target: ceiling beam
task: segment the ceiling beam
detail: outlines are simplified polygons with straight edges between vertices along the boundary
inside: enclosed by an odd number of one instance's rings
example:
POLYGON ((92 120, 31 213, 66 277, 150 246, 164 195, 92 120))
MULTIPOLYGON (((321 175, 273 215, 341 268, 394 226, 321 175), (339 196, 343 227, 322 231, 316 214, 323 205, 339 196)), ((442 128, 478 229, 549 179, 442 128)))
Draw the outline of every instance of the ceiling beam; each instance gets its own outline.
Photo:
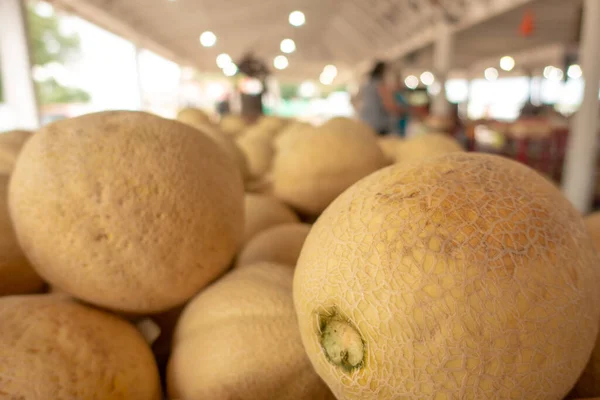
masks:
MULTIPOLYGON (((354 71, 343 76, 343 79, 350 80, 363 75, 366 73, 375 59, 380 59, 390 61, 394 61, 409 53, 432 44, 435 40, 437 36, 433 24, 423 27, 422 24, 418 28, 417 32, 411 35, 396 46, 384 51, 375 52, 369 57, 358 64, 354 71)), ((460 21, 452 26, 451 32, 455 33, 465 30, 480 23, 503 14, 533 1, 534 0, 479 0, 471 3, 466 10, 460 21)), ((419 7, 425 5, 419 1, 411 0, 414 7, 419 7)), ((429 10, 422 10, 426 13, 432 10, 431 5, 427 2, 429 10)))

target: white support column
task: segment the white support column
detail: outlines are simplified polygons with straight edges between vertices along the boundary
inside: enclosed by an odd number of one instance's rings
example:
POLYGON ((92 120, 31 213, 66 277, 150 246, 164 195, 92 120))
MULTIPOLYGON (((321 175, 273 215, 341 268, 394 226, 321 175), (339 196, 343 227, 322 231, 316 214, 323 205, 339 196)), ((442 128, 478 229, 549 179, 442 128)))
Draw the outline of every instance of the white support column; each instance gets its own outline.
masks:
POLYGON ((433 61, 436 80, 441 86, 440 91, 433 99, 432 106, 432 114, 438 116, 446 116, 450 114, 451 110, 447 98, 445 84, 451 68, 453 47, 454 43, 453 37, 453 33, 450 26, 446 21, 441 21, 437 31, 437 38, 434 47, 433 61))
POLYGON ((580 59, 585 81, 584 96, 582 104, 578 112, 574 115, 569 140, 565 168, 564 191, 567 197, 580 212, 585 213, 589 211, 594 193, 595 170, 598 145, 597 139, 600 104, 598 97, 600 82, 600 0, 585 0, 583 16, 582 37, 580 52, 580 59))
POLYGON ((38 103, 32 75, 32 69, 27 26, 25 6, 21 0, 0 0, 0 67, 2 75, 2 80, 4 99, 15 117, 16 128, 22 129, 35 130, 39 128, 40 122, 38 103))

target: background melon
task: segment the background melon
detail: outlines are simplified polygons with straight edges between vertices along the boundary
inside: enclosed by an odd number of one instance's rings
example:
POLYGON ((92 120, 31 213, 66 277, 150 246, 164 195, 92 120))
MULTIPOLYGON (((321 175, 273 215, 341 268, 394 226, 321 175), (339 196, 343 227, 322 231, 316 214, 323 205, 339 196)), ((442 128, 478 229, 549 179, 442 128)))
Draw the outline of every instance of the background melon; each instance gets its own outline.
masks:
MULTIPOLYGON (((186 118, 180 120, 178 116, 179 121, 195 128, 207 135, 217 143, 237 165, 244 180, 250 179, 250 173, 246 156, 238 146, 233 138, 222 133, 217 126, 214 125, 207 121, 203 121, 201 117, 194 119, 189 116, 186 118)), ((188 114, 183 114, 186 115, 191 114, 191 110, 188 114)))
POLYGON ((174 339, 173 352, 168 364, 168 392, 172 399, 199 400, 203 399, 220 400, 308 400, 334 400, 333 396, 314 371, 303 349, 300 339, 291 295, 293 271, 290 267, 271 264, 258 264, 235 270, 196 296, 185 309, 177 325, 174 339))
POLYGON ((289 146, 280 147, 275 157, 273 168, 273 185, 275 195, 305 215, 318 215, 340 194, 358 180, 386 165, 385 157, 378 145, 376 137, 359 131, 334 128, 335 124, 326 124, 319 128, 304 131, 296 136, 289 146))
POLYGON ((245 206, 245 212, 244 210, 245 219, 243 239, 243 243, 247 243, 251 239, 260 232, 266 229, 280 224, 293 223, 299 222, 299 217, 289 207, 273 196, 256 194, 246 193, 244 202, 245 206))
POLYGON ((29 138, 33 135, 34 132, 22 130, 15 130, 7 132, 0 133, 0 174, 10 174, 13 168, 19 153, 21 149, 29 138))
POLYGON ((295 267, 297 261, 305 239, 309 232, 312 225, 308 224, 293 223, 274 226, 259 233, 250 240, 241 251, 236 262, 237 267, 253 264, 259 262, 268 262, 295 267))
POLYGON ((25 256, 20 247, 14 232, 8 209, 8 188, 9 178, 5 175, 0 175, 0 296, 40 292, 44 287, 44 282, 34 270, 25 256))
POLYGON ((246 157, 250 177, 259 178, 265 175, 270 170, 274 154, 274 149, 270 138, 264 137, 248 136, 244 135, 237 140, 237 144, 246 157))
POLYGON ((298 121, 290 124, 284 129, 281 132, 274 140, 274 146, 276 151, 281 148, 288 146, 292 146, 294 138, 302 134, 303 131, 308 130, 315 129, 312 125, 308 123, 298 121))
POLYGON ((396 148, 396 162, 406 164, 417 162, 438 156, 456 152, 463 152, 465 151, 458 141, 447 134, 441 133, 427 133, 404 140, 396 148))
POLYGON ((161 312, 181 304, 224 272, 229 266, 243 234, 243 185, 238 169, 227 155, 206 135, 181 123, 143 113, 122 111, 92 114, 48 124, 30 140, 19 157, 10 185, 10 210, 19 242, 38 273, 50 283, 80 299, 109 309, 137 313, 161 312))
POLYGON ((335 117, 330 119, 320 126, 325 130, 332 131, 345 131, 363 134, 376 137, 377 134, 371 127, 360 120, 356 119, 352 119, 347 117, 335 117))
POLYGON ((394 134, 388 134, 378 139, 378 143, 388 162, 391 163, 397 162, 396 161, 399 146, 401 146, 404 140, 398 136, 394 134))
POLYGON ((219 123, 219 127, 222 132, 226 134, 234 137, 241 133, 249 125, 246 121, 242 116, 235 114, 230 114, 223 116, 219 123))
POLYGON ((592 214, 585 217, 585 222, 592 239, 597 250, 600 251, 600 211, 592 214))
POLYGON ((57 295, 41 295, 37 296, 11 296, 0 298, 0 358, 2 362, 0 378, 0 397, 10 399, 45 400, 58 400, 85 399, 96 400, 108 399, 115 400, 161 400, 161 392, 158 372, 150 349, 139 332, 129 323, 113 315, 75 303, 57 295))
POLYGON ((600 318, 599 260, 580 215, 552 184, 527 167, 499 156, 459 154, 439 157, 407 168, 397 164, 367 177, 342 194, 320 217, 307 237, 294 276, 294 297, 303 342, 311 361, 338 399, 388 400, 401 398, 492 399, 562 399, 570 391, 589 359, 597 335, 600 318))
POLYGON ((176 119, 181 122, 185 123, 192 126, 200 126, 210 124, 211 120, 208 114, 201 110, 196 108, 182 108, 178 113, 176 119))

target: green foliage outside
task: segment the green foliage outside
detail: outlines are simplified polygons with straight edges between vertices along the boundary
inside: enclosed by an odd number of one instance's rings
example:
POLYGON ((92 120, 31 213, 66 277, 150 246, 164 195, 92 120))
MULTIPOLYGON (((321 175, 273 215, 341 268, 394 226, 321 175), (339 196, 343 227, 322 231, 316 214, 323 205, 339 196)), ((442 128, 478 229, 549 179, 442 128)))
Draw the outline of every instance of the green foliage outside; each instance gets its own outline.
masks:
MULTIPOLYGON (((47 16, 41 16, 35 12, 35 2, 28 4, 27 10, 28 22, 31 43, 32 63, 36 66, 43 66, 54 62, 63 63, 70 57, 76 56, 79 51, 80 42, 78 35, 66 35, 59 30, 59 20, 55 15, 47 16)), ((54 78, 49 78, 43 81, 36 82, 36 88, 41 105, 50 104, 86 102, 90 100, 90 94, 80 89, 61 85, 54 78)), ((0 103, 3 99, 1 76, 0 78, 0 103)))

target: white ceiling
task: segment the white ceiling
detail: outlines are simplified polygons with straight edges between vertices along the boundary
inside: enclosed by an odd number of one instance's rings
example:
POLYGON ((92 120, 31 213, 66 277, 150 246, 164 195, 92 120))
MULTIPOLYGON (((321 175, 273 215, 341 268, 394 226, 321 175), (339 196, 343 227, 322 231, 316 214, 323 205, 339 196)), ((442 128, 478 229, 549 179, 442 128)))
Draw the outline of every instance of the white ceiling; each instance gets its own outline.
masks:
MULTIPOLYGON (((440 9, 434 6, 435 0, 264 0, 260 1, 240 0, 52 0, 53 3, 164 56, 204 71, 218 71, 215 60, 217 55, 224 52, 230 54, 235 61, 248 51, 252 51, 270 64, 275 56, 280 54, 279 45, 283 38, 292 38, 296 43, 298 51, 288 56, 291 66, 279 74, 283 77, 317 78, 325 65, 331 63, 335 64, 344 76, 366 70, 374 58, 397 59, 414 50, 421 49, 412 67, 426 67, 431 65, 431 44, 435 37, 435 27, 440 18, 440 9), (288 24, 288 16, 292 10, 302 10, 306 16, 307 24, 296 29, 288 24), (199 35, 206 30, 213 31, 219 39, 214 48, 203 48, 199 42, 199 35)), ((455 62, 457 67, 465 68, 482 59, 552 44, 568 44, 575 36, 578 10, 582 0, 436 0, 457 18, 455 62), (532 38, 524 39, 516 34, 525 8, 533 9, 536 16, 536 32, 532 38)))

